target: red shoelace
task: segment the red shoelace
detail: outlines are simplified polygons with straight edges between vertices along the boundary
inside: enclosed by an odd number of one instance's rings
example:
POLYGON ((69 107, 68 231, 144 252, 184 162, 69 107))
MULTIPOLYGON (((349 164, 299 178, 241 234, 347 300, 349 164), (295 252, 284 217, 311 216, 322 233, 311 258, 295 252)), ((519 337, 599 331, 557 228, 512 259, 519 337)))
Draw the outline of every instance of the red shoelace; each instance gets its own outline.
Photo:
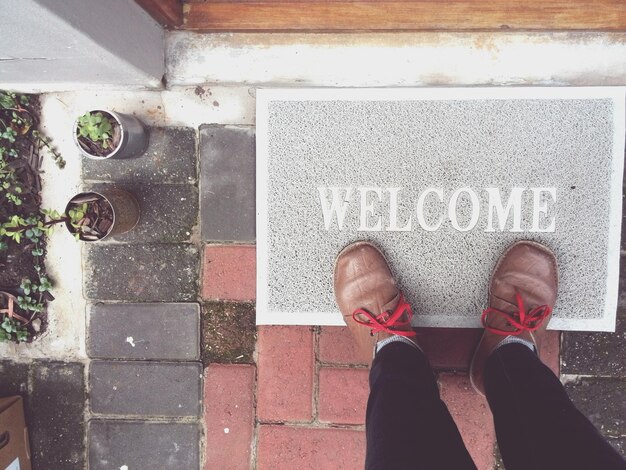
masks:
POLYGON ((371 334, 377 333, 383 331, 394 335, 398 335, 407 337, 411 337, 417 334, 411 330, 407 331, 391 329, 395 326, 402 327, 409 325, 412 315, 412 310, 410 306, 405 300, 401 293, 400 298, 396 307, 392 313, 385 312, 375 315, 363 309, 358 309, 354 311, 352 315, 355 322, 365 326, 371 328, 371 334), (400 321, 400 319, 405 312, 408 312, 408 321, 400 321), (362 315, 366 317, 368 321, 359 320, 356 315, 362 315))
POLYGON ((526 313, 521 295, 516 291, 517 312, 509 313, 490 307, 484 310, 481 317, 482 324, 487 330, 498 335, 507 336, 511 335, 516 336, 525 331, 533 332, 537 330, 541 325, 544 319, 552 313, 552 308, 547 305, 538 306, 526 313), (492 327, 487 324, 487 318, 489 314, 497 314, 505 317, 509 325, 516 329, 512 331, 504 330, 492 327))

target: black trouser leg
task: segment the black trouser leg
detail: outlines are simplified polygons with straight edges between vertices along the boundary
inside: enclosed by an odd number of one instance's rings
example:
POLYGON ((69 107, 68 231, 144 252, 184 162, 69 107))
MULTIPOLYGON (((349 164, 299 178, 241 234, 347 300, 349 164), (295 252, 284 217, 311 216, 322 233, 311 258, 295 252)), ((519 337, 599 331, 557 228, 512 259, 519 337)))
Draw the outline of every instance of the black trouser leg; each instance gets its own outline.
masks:
POLYGON ((383 347, 374 360, 370 374, 370 396, 368 401, 366 417, 366 435, 367 441, 366 470, 403 470, 407 469, 444 470, 455 470, 476 469, 447 408, 441 400, 434 374, 424 354, 406 343, 396 342, 383 347))
POLYGON ((562 384, 547 366, 526 346, 519 344, 509 344, 495 350, 489 358, 485 368, 485 385, 487 398, 494 416, 497 439, 506 470, 533 470, 537 469, 556 470, 601 470, 626 469, 626 463, 583 414, 579 412, 569 398, 562 384))

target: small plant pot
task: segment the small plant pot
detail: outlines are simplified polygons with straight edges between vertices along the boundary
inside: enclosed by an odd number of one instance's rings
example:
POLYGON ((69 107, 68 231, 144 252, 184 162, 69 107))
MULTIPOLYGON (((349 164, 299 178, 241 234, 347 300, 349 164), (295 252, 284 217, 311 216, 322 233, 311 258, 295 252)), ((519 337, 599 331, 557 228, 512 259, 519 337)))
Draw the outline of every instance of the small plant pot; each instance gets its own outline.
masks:
POLYGON ((69 221, 65 221, 68 231, 80 240, 88 242, 100 241, 113 236, 125 233, 133 229, 138 222, 140 215, 140 209, 136 199, 130 192, 117 188, 112 188, 96 191, 82 192, 73 197, 68 203, 65 210, 66 214, 87 203, 89 209, 85 216, 87 229, 80 229, 76 227, 69 221))
POLYGON ((93 110, 89 113, 95 113, 100 112, 109 119, 113 127, 113 146, 100 154, 96 152, 92 149, 86 148, 85 142, 86 138, 79 137, 79 119, 76 120, 73 132, 74 142, 84 156, 93 160, 130 158, 144 153, 147 148, 148 142, 148 133, 142 122, 134 116, 105 110, 93 110))

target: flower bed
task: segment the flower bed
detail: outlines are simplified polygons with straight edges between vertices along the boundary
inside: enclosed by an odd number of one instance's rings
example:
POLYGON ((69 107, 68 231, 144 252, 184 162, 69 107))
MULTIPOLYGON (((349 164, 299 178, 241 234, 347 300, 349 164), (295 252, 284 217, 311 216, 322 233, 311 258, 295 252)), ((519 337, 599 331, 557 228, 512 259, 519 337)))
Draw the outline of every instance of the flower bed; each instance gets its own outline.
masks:
POLYGON ((63 168, 65 162, 52 146, 49 140, 37 130, 39 114, 39 102, 37 96, 15 94, 0 90, 0 312, 0 341, 10 341, 21 342, 30 341, 44 331, 47 323, 46 303, 54 298, 50 295, 51 282, 46 273, 44 262, 46 236, 51 229, 52 212, 41 209, 40 191, 41 187, 40 168, 44 153, 51 155, 59 167, 63 168))

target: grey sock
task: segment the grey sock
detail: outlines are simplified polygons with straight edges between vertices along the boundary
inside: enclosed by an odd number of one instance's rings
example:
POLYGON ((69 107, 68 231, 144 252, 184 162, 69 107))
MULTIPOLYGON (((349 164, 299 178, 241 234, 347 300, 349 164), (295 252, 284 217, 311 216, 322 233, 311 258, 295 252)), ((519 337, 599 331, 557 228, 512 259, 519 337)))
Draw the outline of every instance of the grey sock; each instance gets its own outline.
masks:
POLYGON ((387 338, 383 340, 377 342, 376 345, 375 353, 377 353, 385 346, 393 342, 403 342, 412 346, 421 351, 421 349, 412 341, 406 337, 398 335, 394 335, 387 338))
POLYGON ((507 336, 501 343, 500 342, 496 348, 496 349, 508 344, 516 343, 525 345, 526 346, 530 349, 536 354, 537 354, 537 350, 534 344, 530 341, 520 338, 516 336, 507 336))

